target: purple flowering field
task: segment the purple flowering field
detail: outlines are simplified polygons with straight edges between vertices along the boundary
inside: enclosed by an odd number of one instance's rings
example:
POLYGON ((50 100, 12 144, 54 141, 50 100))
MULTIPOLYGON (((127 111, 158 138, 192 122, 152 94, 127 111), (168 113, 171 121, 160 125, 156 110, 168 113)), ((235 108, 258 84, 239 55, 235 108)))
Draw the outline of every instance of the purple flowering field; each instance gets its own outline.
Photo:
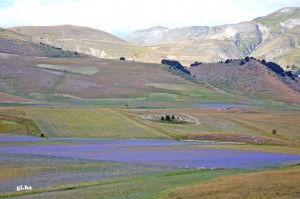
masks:
MULTIPOLYGON (((263 152, 258 152, 239 150, 234 150, 211 148, 201 148, 201 145, 207 145, 211 143, 191 142, 183 142, 171 140, 144 140, 100 139, 51 139, 47 141, 64 141, 68 144, 50 144, 46 142, 41 144, 35 144, 29 141, 27 145, 6 145, 0 146, 1 153, 12 154, 44 155, 56 157, 77 158, 81 159, 98 160, 111 162, 130 163, 138 163, 161 166, 204 168, 211 168, 215 167, 228 168, 251 168, 267 166, 273 166, 290 163, 300 162, 300 155, 294 155, 263 152)), ((0 138, 0 141, 20 141, 23 139, 19 138, 0 138)), ((26 140, 30 140, 28 137, 26 140)))

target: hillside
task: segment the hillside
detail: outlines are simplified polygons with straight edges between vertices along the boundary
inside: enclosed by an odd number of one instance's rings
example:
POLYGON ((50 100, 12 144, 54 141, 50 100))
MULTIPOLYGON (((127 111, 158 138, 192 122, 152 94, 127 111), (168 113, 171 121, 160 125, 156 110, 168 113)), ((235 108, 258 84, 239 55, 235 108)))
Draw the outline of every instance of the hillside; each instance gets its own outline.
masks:
MULTIPOLYGON (((31 37, 9 30, 0 28, 0 53, 8 54, 25 55, 33 56, 48 57, 73 57, 73 52, 71 52, 56 48, 55 46, 43 45, 38 42, 33 41, 31 37)), ((2 57, 4 56, 6 55, 2 55, 2 57)))
POLYGON ((182 107, 187 106, 190 100, 200 100, 233 101, 238 99, 229 94, 213 89, 207 85, 203 84, 200 85, 189 81, 177 75, 173 75, 171 71, 164 65, 127 61, 101 59, 93 57, 79 58, 60 58, 60 59, 19 56, 17 60, 11 55, 4 59, 0 59, 0 91, 23 97, 54 102, 86 103, 91 104, 121 105, 138 106, 178 106, 182 107), (98 101, 96 99, 104 99, 98 101))
POLYGON ((300 62, 297 57, 298 53, 300 34, 300 8, 283 8, 271 14, 251 21, 247 21, 235 24, 231 24, 218 26, 195 26, 170 29, 163 27, 155 27, 143 30, 136 31, 126 39, 131 42, 135 43, 139 45, 148 46, 152 49, 156 49, 165 51, 170 59, 177 59, 187 65, 194 61, 211 62, 216 62, 220 60, 242 58, 249 55, 262 59, 275 62, 279 64, 284 68, 288 65, 295 65, 300 66, 300 62))
POLYGON ((40 42, 51 45, 56 46, 65 50, 74 51, 94 56, 99 58, 116 59, 123 57, 130 60, 141 60, 147 62, 158 62, 164 57, 163 54, 156 52, 152 50, 137 46, 121 39, 106 32, 99 30, 86 27, 75 26, 69 25, 62 25, 58 26, 35 26, 19 27, 11 28, 9 29, 25 35, 32 37, 34 41, 40 42))
POLYGON ((299 78, 295 77, 294 80, 286 75, 282 76, 277 74, 258 61, 250 59, 250 61, 245 63, 244 65, 240 65, 240 60, 234 60, 229 63, 220 63, 204 64, 194 67, 189 68, 192 75, 195 75, 198 80, 206 82, 220 89, 239 96, 246 96, 253 99, 268 99, 292 103, 300 103, 300 82, 299 78))
MULTIPOLYGON (((253 21, 257 22, 263 31, 264 35, 262 43, 258 47, 252 54, 254 56, 261 59, 272 60, 278 63, 284 68, 288 65, 295 65, 300 67, 299 51, 300 31, 300 8, 283 8, 271 14, 261 18, 256 19, 253 21)), ((291 70, 291 67, 286 69, 291 70)))
POLYGON ((191 75, 183 74, 173 69, 166 65, 127 61, 101 59, 93 57, 77 58, 53 58, 22 56, 6 55, 5 59, 0 59, 0 91, 21 97, 25 101, 33 101, 24 99, 26 98, 48 102, 60 103, 106 105, 114 105, 136 107, 166 107, 186 107, 192 104, 210 101, 217 102, 237 102, 250 101, 246 98, 272 100, 293 103, 300 103, 299 91, 300 87, 300 81, 296 76, 294 81, 286 75, 283 77, 276 74, 258 61, 253 60, 241 66, 238 59, 227 64, 221 63, 204 64, 194 67, 189 68, 191 75), (196 81, 191 77, 195 75, 196 81))

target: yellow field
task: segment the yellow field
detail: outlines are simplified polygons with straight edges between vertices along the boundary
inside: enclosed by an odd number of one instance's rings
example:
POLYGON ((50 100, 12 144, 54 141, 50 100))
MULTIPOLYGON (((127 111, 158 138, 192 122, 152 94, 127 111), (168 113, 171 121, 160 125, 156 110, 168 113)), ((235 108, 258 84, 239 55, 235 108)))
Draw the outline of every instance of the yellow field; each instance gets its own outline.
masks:
POLYGON ((254 173, 242 174, 235 175, 224 177, 217 178, 217 179, 196 185, 179 188, 175 190, 168 194, 166 198, 183 199, 185 198, 190 199, 198 198, 196 199, 205 198, 215 199, 224 198, 232 198, 236 199, 257 198, 257 199, 262 198, 268 199, 281 198, 300 198, 300 189, 299 191, 300 183, 300 167, 294 169, 275 171, 266 171, 254 173))

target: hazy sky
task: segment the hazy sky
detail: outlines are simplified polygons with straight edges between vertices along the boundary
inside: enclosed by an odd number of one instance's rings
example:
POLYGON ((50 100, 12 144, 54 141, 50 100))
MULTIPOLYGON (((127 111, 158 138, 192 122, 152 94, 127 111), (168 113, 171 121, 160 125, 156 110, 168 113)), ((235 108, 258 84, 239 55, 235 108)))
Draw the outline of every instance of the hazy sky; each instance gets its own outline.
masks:
POLYGON ((197 25, 205 25, 210 26, 248 21, 260 16, 264 16, 283 7, 300 7, 300 0, 203 0, 11 0, 0 0, 0 27, 9 27, 29 25, 53 25, 70 24, 90 27, 106 31, 121 36, 129 34, 135 30, 148 28, 154 26, 164 26, 170 28, 197 25))

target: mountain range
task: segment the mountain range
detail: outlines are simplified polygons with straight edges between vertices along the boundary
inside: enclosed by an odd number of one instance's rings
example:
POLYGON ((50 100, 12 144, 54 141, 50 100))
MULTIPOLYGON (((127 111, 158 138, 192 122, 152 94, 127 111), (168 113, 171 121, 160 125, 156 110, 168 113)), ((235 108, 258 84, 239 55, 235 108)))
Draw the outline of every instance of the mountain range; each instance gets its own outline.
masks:
POLYGON ((253 56, 259 59, 265 59, 268 61, 273 61, 279 64, 284 68, 288 65, 300 65, 299 53, 300 53, 299 45, 300 33, 300 8, 283 8, 266 16, 257 18, 251 21, 239 22, 241 23, 216 26, 197 26, 169 29, 165 27, 158 26, 143 30, 138 30, 125 39, 129 41, 153 49, 164 51, 169 58, 176 59, 186 64, 190 63, 191 61, 216 62, 221 60, 242 58, 246 56, 253 56))

